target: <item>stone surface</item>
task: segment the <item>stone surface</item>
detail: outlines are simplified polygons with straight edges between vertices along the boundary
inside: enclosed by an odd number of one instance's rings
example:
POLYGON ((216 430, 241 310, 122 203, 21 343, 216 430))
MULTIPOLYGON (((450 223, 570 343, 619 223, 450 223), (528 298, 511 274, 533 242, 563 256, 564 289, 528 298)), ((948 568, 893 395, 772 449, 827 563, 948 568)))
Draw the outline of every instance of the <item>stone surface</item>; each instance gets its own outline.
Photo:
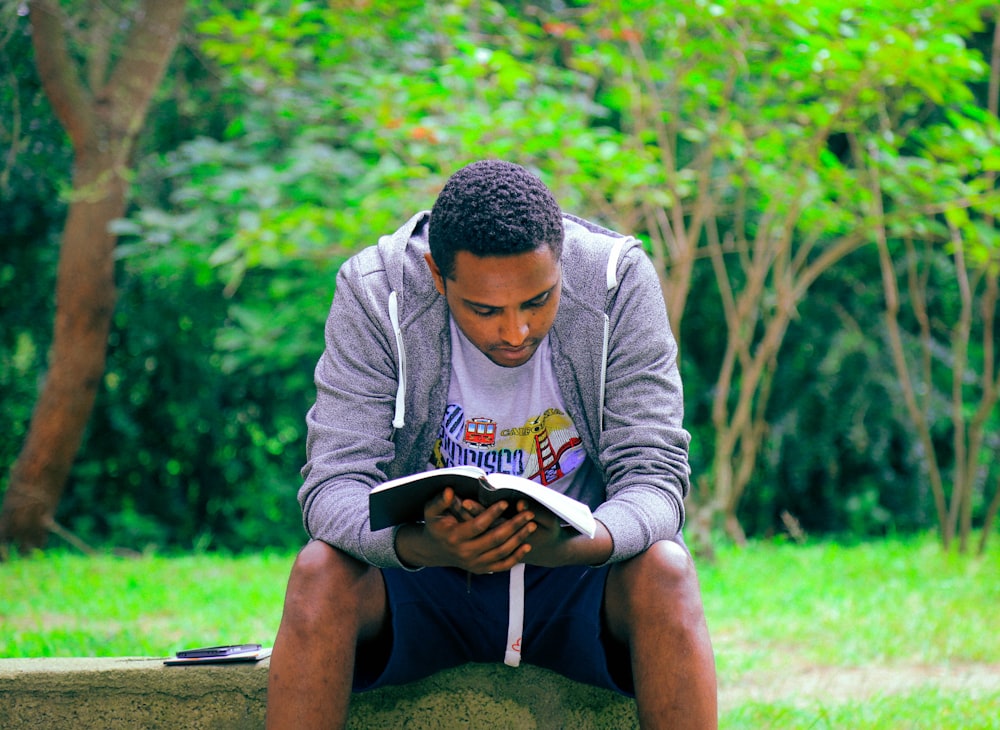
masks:
MULTIPOLYGON (((267 663, 165 667, 160 658, 0 659, 0 729, 11 730, 46 728, 156 729, 161 728, 219 730, 263 728, 266 705, 267 663)), ((353 697, 349 728, 405 728, 409 730, 493 727, 525 729, 572 728, 576 730, 637 727, 634 702, 611 692, 571 682, 545 670, 525 665, 516 669, 500 665, 471 665, 443 672, 416 683, 359 694, 353 697)))

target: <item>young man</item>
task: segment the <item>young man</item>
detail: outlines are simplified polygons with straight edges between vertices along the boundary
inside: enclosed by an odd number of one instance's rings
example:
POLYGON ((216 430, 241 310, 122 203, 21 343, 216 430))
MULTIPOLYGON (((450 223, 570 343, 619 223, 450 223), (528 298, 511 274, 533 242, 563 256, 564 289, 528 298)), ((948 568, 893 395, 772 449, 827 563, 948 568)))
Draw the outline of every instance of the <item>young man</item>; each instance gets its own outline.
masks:
POLYGON ((311 539, 293 565, 281 623, 270 662, 268 728, 339 727, 345 725, 351 692, 410 681, 468 661, 540 664, 575 679, 635 695, 643 728, 714 728, 717 724, 715 667, 695 570, 680 535, 688 486, 687 433, 682 427, 682 395, 673 340, 655 271, 636 241, 562 213, 548 188, 522 167, 503 161, 483 161, 466 166, 449 179, 430 213, 422 213, 342 266, 326 330, 326 349, 316 369, 317 399, 307 418, 309 433, 300 502, 311 539), (437 467, 468 463, 529 477, 591 505, 599 526, 593 540, 563 526, 539 505, 518 501, 515 515, 505 517, 505 502, 488 507, 456 497, 449 487, 425 506, 423 522, 372 532, 368 524, 368 491, 388 479, 437 467))

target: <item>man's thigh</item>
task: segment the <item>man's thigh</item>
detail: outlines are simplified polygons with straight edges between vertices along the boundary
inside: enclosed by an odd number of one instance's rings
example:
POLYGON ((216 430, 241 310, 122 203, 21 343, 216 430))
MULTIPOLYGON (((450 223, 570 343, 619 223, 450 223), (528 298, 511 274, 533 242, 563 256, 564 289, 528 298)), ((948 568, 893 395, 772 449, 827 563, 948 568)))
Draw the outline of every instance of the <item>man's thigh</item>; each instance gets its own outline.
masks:
POLYGON ((573 680, 617 691, 624 694, 632 694, 632 680, 627 648, 611 637, 603 617, 603 606, 610 567, 570 566, 550 569, 529 567, 526 577, 525 623, 522 656, 525 662, 550 669, 573 680))
POLYGON ((487 662, 502 661, 506 640, 508 573, 478 576, 453 568, 426 568, 416 572, 394 569, 383 569, 388 607, 388 630, 384 641, 377 642, 374 653, 362 645, 357 651, 354 691, 363 691, 385 685, 408 683, 442 670, 469 662, 487 662))

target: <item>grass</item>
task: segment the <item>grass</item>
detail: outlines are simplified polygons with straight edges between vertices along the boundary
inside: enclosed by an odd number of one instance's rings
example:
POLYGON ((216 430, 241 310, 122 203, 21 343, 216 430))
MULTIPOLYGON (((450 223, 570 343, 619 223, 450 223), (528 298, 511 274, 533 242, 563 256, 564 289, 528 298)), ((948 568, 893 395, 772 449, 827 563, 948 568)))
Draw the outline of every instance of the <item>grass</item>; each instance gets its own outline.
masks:
POLYGON ((748 703, 722 716, 720 727, 730 730, 740 729, 753 730, 769 729, 852 730, 994 730, 1000 726, 1000 692, 987 697, 939 691, 931 688, 915 692, 870 699, 863 702, 852 701, 833 705, 818 703, 798 706, 780 702, 767 704, 748 703))
MULTIPOLYGON (((1000 728, 1000 679, 967 685, 943 682, 942 678, 974 670, 980 674, 1000 667, 1000 542, 981 558, 943 554, 932 537, 846 545, 825 542, 801 546, 759 541, 746 548, 723 547, 713 564, 700 564, 701 582, 719 670, 723 728, 1000 728), (901 692, 879 692, 878 687, 866 687, 863 698, 841 691, 796 691, 796 682, 805 675, 822 684, 823 677, 870 669, 917 678, 901 692)), ((56 551, 31 558, 16 558, 0 566, 0 656, 165 656, 188 646, 253 641, 270 645, 277 629, 291 554, 277 553, 231 557, 215 555, 118 557, 88 557, 56 551)))
POLYGON ((944 554, 932 538, 916 540, 890 540, 847 547, 832 542, 802 547, 762 543, 743 550, 726 548, 715 565, 701 568, 702 586, 714 640, 723 651, 720 660, 730 672, 787 666, 790 655, 807 662, 841 666, 901 662, 1000 662, 1000 550, 995 549, 982 558, 944 554))
POLYGON ((293 556, 285 554, 265 554, 231 557, 215 555, 118 557, 107 555, 88 557, 59 551, 29 558, 16 558, 0 566, 0 657, 113 656, 165 656, 189 646, 255 642, 271 645, 278 626, 287 576, 293 556))
POLYGON ((768 699, 756 702, 740 695, 728 708, 723 701, 722 727, 729 729, 797 728, 849 728, 853 730, 901 728, 908 730, 959 728, 966 730, 1000 729, 1000 550, 995 542, 988 555, 978 558, 943 553, 933 537, 883 541, 846 546, 830 542, 800 546, 758 542, 745 549, 725 548, 714 565, 702 566, 700 574, 722 687, 742 688, 768 699), (903 692, 889 692, 877 686, 854 686, 855 696, 832 681, 854 671, 862 677, 881 677, 898 690, 901 677, 913 685, 903 692), (987 679, 976 682, 949 681, 968 673, 987 679), (810 677, 811 688, 797 678, 810 677))

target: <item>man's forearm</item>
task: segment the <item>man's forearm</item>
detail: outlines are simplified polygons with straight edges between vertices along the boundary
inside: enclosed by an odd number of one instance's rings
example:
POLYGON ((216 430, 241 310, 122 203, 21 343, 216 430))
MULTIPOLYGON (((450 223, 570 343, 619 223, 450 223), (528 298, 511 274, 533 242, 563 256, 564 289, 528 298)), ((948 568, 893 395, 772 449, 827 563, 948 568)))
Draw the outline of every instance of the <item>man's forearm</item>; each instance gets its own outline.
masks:
POLYGON ((424 526, 420 524, 411 523, 402 525, 396 532, 395 547, 397 555, 402 563, 406 566, 412 568, 430 567, 434 565, 430 550, 431 544, 425 539, 424 526))
POLYGON ((597 531, 592 539, 569 528, 561 528, 564 534, 563 538, 552 544, 535 546, 523 562, 546 567, 559 567, 573 565, 601 565, 609 559, 614 549, 613 538, 605 526, 598 520, 597 531))

